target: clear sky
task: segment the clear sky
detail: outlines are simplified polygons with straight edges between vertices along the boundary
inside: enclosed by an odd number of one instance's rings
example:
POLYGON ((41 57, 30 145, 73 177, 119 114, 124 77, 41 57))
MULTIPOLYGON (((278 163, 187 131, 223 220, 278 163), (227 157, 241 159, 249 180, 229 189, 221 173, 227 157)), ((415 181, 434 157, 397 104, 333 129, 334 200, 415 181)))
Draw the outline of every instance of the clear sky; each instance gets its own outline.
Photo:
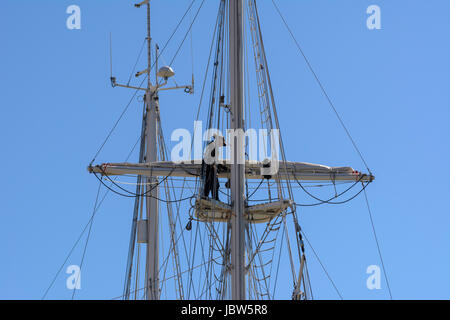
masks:
MULTIPOLYGON (((367 190, 392 293, 395 299, 450 299, 450 235, 449 174, 446 168, 450 161, 450 2, 446 0, 339 0, 284 0, 277 3, 376 177, 367 190), (368 30, 366 8, 374 4, 381 8, 381 30, 368 30)), ((86 172, 86 167, 132 95, 130 91, 111 88, 109 81, 109 32, 113 35, 114 74, 123 81, 128 78, 145 35, 145 10, 134 9, 132 1, 92 0, 3 0, 0 4, 0 145, 3 182, 0 186, 0 299, 40 299, 92 213, 98 181, 86 172), (66 8, 73 3, 81 7, 81 30, 68 30, 66 8)), ((259 1, 263 31, 288 159, 338 166, 349 165, 361 171, 364 167, 276 13, 270 1, 259 1)), ((380 263, 363 196, 345 205, 299 209, 301 225, 345 299, 382 299, 389 298, 384 278, 380 290, 367 290, 367 266, 380 263)), ((107 299, 122 295, 133 201, 110 194, 106 199, 94 223, 83 269, 82 288, 75 297, 85 299, 107 299)), ((139 135, 141 103, 135 99, 96 162, 123 161, 139 135)), ((192 128, 199 97, 198 91, 193 97, 181 92, 161 95, 161 112, 166 134, 177 128, 192 128)), ((201 83, 219 1, 207 0, 193 29, 194 70, 197 84, 201 83)), ((186 0, 155 1, 152 16, 153 40, 163 44, 188 5, 186 0)), ((336 299, 337 295, 311 254, 310 273, 316 299, 336 299)), ((189 82, 192 68, 188 42, 173 64, 179 83, 189 82)), ((56 299, 70 299, 64 268, 47 297, 56 299)), ((168 63, 175 52, 187 27, 185 24, 163 55, 168 63)), ((66 265, 79 264, 85 240, 79 244, 66 265)), ((306 203, 309 199, 298 190, 295 198, 306 203)))

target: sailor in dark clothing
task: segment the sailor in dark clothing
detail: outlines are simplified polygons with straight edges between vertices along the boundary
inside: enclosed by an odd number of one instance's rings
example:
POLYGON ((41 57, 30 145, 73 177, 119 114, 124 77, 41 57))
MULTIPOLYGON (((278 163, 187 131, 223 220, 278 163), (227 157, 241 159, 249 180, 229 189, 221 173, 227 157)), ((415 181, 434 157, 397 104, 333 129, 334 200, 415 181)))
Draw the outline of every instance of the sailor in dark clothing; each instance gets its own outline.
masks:
POLYGON ((214 140, 210 142, 207 146, 205 154, 205 160, 204 158, 202 164, 204 175, 204 184, 203 197, 208 197, 211 192, 211 197, 216 200, 219 200, 219 190, 220 186, 218 176, 218 165, 216 162, 216 149, 226 145, 223 137, 213 134, 214 140))
POLYGON ((210 192, 212 195, 211 197, 216 200, 220 200, 218 195, 220 186, 217 174, 217 169, 215 165, 211 165, 206 165, 205 173, 204 192, 204 197, 209 197, 210 192))

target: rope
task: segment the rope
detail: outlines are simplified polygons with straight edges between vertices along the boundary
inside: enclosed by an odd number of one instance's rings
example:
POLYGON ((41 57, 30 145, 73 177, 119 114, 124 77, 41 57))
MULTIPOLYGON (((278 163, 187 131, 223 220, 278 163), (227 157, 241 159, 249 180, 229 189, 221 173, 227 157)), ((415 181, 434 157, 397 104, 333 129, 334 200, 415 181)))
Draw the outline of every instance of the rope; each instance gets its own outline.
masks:
MULTIPOLYGON (((128 193, 133 196, 130 197, 142 197, 147 195, 162 183, 170 177, 174 170, 175 169, 172 169, 169 174, 160 181, 153 186, 152 188, 141 194, 137 194, 126 189, 122 187, 114 181, 111 181, 115 186, 128 193)), ((103 181, 102 179, 98 177, 96 173, 94 173, 94 174, 99 181, 102 182, 105 186, 109 188, 103 181)), ((106 173, 101 166, 97 167, 102 171, 102 175, 106 176, 107 175, 106 173)), ((119 193, 114 190, 111 189, 111 191, 124 196, 128 196, 119 193)))
POLYGON ((193 25, 205 1, 206 0, 202 0, 202 1, 191 23, 182 41, 179 46, 170 63, 170 65, 172 65, 180 50, 190 32, 193 25))
MULTIPOLYGON (((200 264, 188 269, 181 272, 181 274, 183 274, 199 268, 213 261, 214 259, 209 260, 211 261, 207 261, 204 263, 200 264)), ((165 282, 174 278, 178 276, 176 275, 172 275, 162 280, 161 282, 165 282)), ((147 289, 147 287, 143 287, 132 291, 129 292, 131 293, 138 292, 147 289)), ((109 299, 112 300, 116 300, 124 297, 126 295, 122 295, 109 299)), ((219 258, 218 256, 216 259, 219 258)))
POLYGON ((143 42, 137 58, 133 68, 130 74, 127 84, 128 85, 130 84, 131 80, 137 65, 139 61, 141 56, 147 40, 147 38, 145 38, 143 42))
POLYGON ((293 175, 296 181, 305 193, 306 193, 311 197, 320 202, 312 204, 297 204, 300 206, 315 206, 323 204, 343 204, 348 202, 352 200, 358 196, 368 185, 370 182, 366 184, 362 183, 363 184, 363 188, 356 194, 350 198, 343 201, 337 202, 331 202, 331 200, 338 198, 353 188, 357 184, 362 181, 362 179, 367 175, 361 175, 361 177, 353 184, 345 190, 339 194, 337 194, 333 197, 327 200, 323 200, 313 195, 305 189, 295 175, 293 175))
POLYGON ((303 235, 306 241, 312 250, 313 253, 317 260, 321 266, 326 275, 330 281, 335 290, 339 296, 342 301, 343 299, 343 298, 336 285, 335 284, 335 283, 329 274, 322 262, 318 256, 316 252, 312 246, 303 230, 301 230, 301 232, 303 235))
MULTIPOLYGON (((109 190, 107 190, 100 201, 95 209, 93 214, 81 232, 79 236, 70 250, 65 259, 63 263, 58 270, 55 275, 49 286, 46 290, 42 298, 40 299, 44 300, 46 297, 50 289, 51 289, 55 282, 58 276, 72 254, 74 250, 78 244, 94 217, 94 216, 100 208, 107 196, 109 192, 109 190)), ((138 139, 131 150, 130 151, 125 160, 125 162, 127 162, 129 158, 130 158, 140 139, 138 139)))
POLYGON ((252 193, 252 194, 247 197, 249 199, 256 193, 264 181, 264 179, 262 179, 258 185, 252 193))
POLYGON ((380 247, 375 228, 369 203, 366 191, 364 190, 365 199, 371 224, 375 240, 377 247, 378 252, 381 262, 388 289, 390 298, 391 300, 393 299, 392 294, 390 287, 389 281, 387 275, 386 270, 383 259, 380 247))
POLYGON ((341 125, 345 131, 353 146, 356 151, 364 164, 370 175, 371 172, 362 154, 356 144, 349 131, 345 125, 335 106, 318 77, 312 66, 294 35, 293 33, 279 9, 274 0, 271 0, 277 12, 281 18, 290 35, 295 43, 299 51, 303 57, 307 65, 314 77, 322 92, 333 110, 341 125))
MULTIPOLYGON (((105 183, 103 181, 95 172, 94 176, 108 189, 118 195, 131 198, 142 197, 146 196, 149 197, 156 199, 159 201, 167 203, 181 202, 184 201, 191 199, 195 196, 193 195, 192 195, 188 197, 176 200, 167 200, 161 199, 157 197, 149 195, 150 192, 152 191, 162 183, 169 178, 173 170, 169 173, 169 175, 164 178, 152 187, 152 188, 141 194, 137 194, 128 190, 127 190, 116 183, 115 181, 108 179, 110 181, 116 186, 122 190, 129 193, 131 195, 124 194, 117 191, 113 189, 105 183)), ((104 175, 106 173, 100 168, 104 175)))
POLYGON ((65 259, 56 273, 41 299, 41 301, 45 299, 49 291, 52 287, 61 271, 67 262, 72 253, 84 234, 88 226, 92 225, 91 223, 93 220, 96 213, 106 197, 107 193, 105 194, 100 202, 97 207, 98 198, 101 184, 99 184, 99 187, 97 193, 94 209, 90 219, 83 229, 81 233, 72 247, 65 259))
MULTIPOLYGON (((96 159, 99 154, 104 147, 107 142, 126 112, 134 99, 138 91, 138 89, 136 89, 133 94, 131 98, 127 104, 117 120, 116 121, 103 142, 97 151, 92 160, 90 164, 92 164, 96 159)), ((145 78, 144 78, 140 85, 144 82, 145 78)))
MULTIPOLYGON (((117 121, 116 121, 103 142, 92 159, 91 164, 94 162, 107 142, 126 112, 134 99, 139 89, 135 89, 135 90, 130 100, 122 112, 117 121)), ((196 0, 193 0, 188 7, 174 30, 164 45, 157 58, 158 59, 162 55, 166 48, 178 29, 189 11, 196 0)), ((144 82, 147 78, 155 65, 156 61, 151 65, 150 69, 141 82, 138 87, 141 87, 144 82)))
MULTIPOLYGON (((80 271, 77 276, 76 282, 74 283, 78 283, 81 272, 85 257, 87 249, 88 244, 89 242, 93 224, 93 220, 95 213, 95 209, 97 206, 99 196, 101 185, 100 183, 99 185, 94 206, 94 210, 92 215, 92 219, 90 220, 88 233, 87 236, 85 245, 82 256, 81 262, 79 268, 80 266, 80 271)), ((75 294, 76 290, 76 286, 73 290, 72 295, 72 299, 73 301, 75 294)))
POLYGON ((361 177, 349 187, 345 190, 339 194, 337 194, 333 197, 328 200, 323 200, 315 196, 305 189, 301 182, 300 182, 294 174, 294 178, 299 186, 301 187, 303 191, 311 197, 318 201, 323 202, 329 203, 330 201, 331 200, 339 197, 343 195, 350 190, 360 182, 365 176, 366 175, 361 175, 361 177))
POLYGON ((343 201, 337 202, 329 202, 331 201, 326 202, 322 202, 311 204, 304 204, 294 203, 298 206, 305 207, 317 206, 323 204, 328 204, 339 205, 344 204, 351 201, 361 194, 369 184, 370 183, 366 183, 360 191, 350 198, 343 201))

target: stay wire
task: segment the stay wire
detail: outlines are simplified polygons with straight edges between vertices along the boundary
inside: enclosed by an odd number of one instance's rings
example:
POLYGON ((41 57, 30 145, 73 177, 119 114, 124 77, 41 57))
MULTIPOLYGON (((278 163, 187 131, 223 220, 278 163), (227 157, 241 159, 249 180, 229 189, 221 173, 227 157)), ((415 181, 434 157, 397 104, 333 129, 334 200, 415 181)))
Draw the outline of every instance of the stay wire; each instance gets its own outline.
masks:
MULTIPOLYGON (((138 89, 136 89, 133 94, 131 98, 127 104, 117 120, 116 121, 113 126, 110 130, 104 141, 99 148, 90 163, 91 166, 93 162, 94 162, 101 151, 104 147, 119 123, 128 109, 135 97, 138 91, 138 89)), ((142 81, 140 85, 145 81, 146 77, 142 80, 142 81)))
POLYGON ((79 271, 72 294, 72 300, 74 299, 76 290, 76 285, 79 281, 80 276, 84 261, 88 245, 90 238, 91 233, 95 214, 100 192, 101 187, 101 183, 99 185, 94 206, 92 217, 92 219, 90 219, 89 228, 83 252, 81 261, 79 267, 79 271))
MULTIPOLYGON (((130 100, 122 112, 117 121, 116 121, 103 142, 92 159, 91 164, 94 162, 109 139, 126 112, 140 89, 135 89, 135 90, 130 100)), ((157 58, 161 56, 177 31, 186 16, 191 9, 192 6, 196 0, 193 0, 188 7, 172 33, 169 38, 164 45, 159 54, 157 58)), ((152 65, 150 69, 141 82, 138 87, 141 87, 144 82, 147 78, 155 65, 156 61, 152 65)))
POLYGON ((366 191, 364 190, 365 199, 368 211, 371 224, 375 240, 377 247, 378 252, 382 266, 384 275, 386 280, 386 282, 388 289, 389 295, 391 300, 393 299, 391 290, 386 270, 379 243, 374 224, 370 206, 369 203, 366 191))
POLYGON ((308 244, 317 260, 321 266, 324 272, 334 288, 341 300, 343 300, 343 298, 335 283, 326 269, 324 265, 320 259, 318 255, 312 246, 306 235, 302 229, 301 231, 300 231, 308 244))
MULTIPOLYGON (((70 250, 65 259, 63 263, 60 267, 56 273, 49 286, 46 290, 42 298, 41 298, 43 301, 54 284, 58 276, 72 254, 74 250, 78 244, 94 217, 95 216, 91 216, 91 217, 81 232, 79 236, 70 250)), ((100 208, 107 196, 110 190, 107 190, 98 204, 95 210, 94 214, 96 214, 100 208)), ((125 160, 125 163, 130 158, 134 151, 137 145, 140 140, 140 137, 133 146, 131 150, 127 156, 125 160)))
POLYGON ((170 65, 172 65, 179 52, 187 37, 188 37, 193 25, 194 24, 199 13, 205 2, 205 0, 202 0, 202 1, 194 17, 191 22, 189 27, 183 39, 173 57, 170 63, 170 65))
POLYGON ((127 84, 128 85, 130 84, 131 80, 137 65, 138 64, 144 48, 147 41, 147 38, 145 38, 140 49, 139 53, 133 68, 130 74, 127 84))
POLYGON ((316 81, 328 102, 333 110, 341 125, 346 133, 352 144, 365 166, 370 175, 371 171, 368 166, 361 152, 357 146, 356 143, 344 123, 329 95, 327 93, 323 85, 319 79, 311 64, 305 54, 299 43, 296 39, 292 31, 275 2, 276 1, 272 0, 272 2, 276 10, 283 22, 289 33, 296 45, 299 51, 303 57, 309 69, 313 75, 316 81))
POLYGON ((45 299, 49 291, 52 287, 61 271, 67 262, 71 255, 74 250, 83 236, 85 232, 89 225, 90 227, 92 220, 93 222, 94 217, 107 194, 108 193, 105 194, 99 204, 97 206, 100 189, 101 184, 99 184, 93 212, 89 220, 83 229, 81 233, 72 247, 65 259, 56 273, 41 299, 41 301, 45 299))

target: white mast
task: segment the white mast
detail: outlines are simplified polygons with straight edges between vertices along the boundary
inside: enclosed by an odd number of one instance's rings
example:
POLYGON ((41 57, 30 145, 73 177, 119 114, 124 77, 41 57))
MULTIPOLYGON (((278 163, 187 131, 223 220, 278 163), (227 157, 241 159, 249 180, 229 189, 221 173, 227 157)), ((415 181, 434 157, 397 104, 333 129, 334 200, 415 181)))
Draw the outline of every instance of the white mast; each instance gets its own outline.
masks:
MULTIPOLYGON (((111 82, 113 87, 122 87, 137 90, 145 91, 145 131, 144 135, 145 147, 145 152, 144 162, 149 164, 158 162, 159 112, 159 102, 158 91, 171 90, 184 89, 185 93, 194 93, 194 80, 192 77, 192 84, 172 87, 166 87, 168 78, 172 77, 175 74, 169 66, 164 67, 159 70, 157 64, 159 52, 156 52, 155 63, 155 85, 151 85, 150 72, 152 68, 151 57, 151 39, 150 16, 150 0, 145 0, 135 5, 138 8, 147 4, 147 44, 148 54, 147 69, 136 73, 136 78, 147 73, 147 86, 143 87, 121 84, 117 82, 115 77, 111 76, 111 82), (164 79, 164 83, 158 83, 158 76, 164 79)), ((160 296, 159 269, 159 198, 158 175, 152 173, 146 176, 146 190, 144 195, 146 202, 146 219, 142 221, 138 221, 137 230, 139 243, 147 243, 146 258, 145 281, 145 297, 150 300, 159 300, 160 296)), ((93 173, 93 167, 89 165, 89 171, 93 173)), ((126 291, 125 296, 130 297, 126 291)), ((127 275, 127 281, 131 280, 127 275)))
MULTIPOLYGON (((233 214, 231 220, 231 256, 232 300, 245 300, 245 260, 244 252, 245 248, 244 227, 244 190, 245 166, 239 158, 244 154, 243 143, 239 138, 235 138, 234 144, 231 140, 230 144, 234 150, 232 153, 231 178, 231 201, 233 214)), ((229 0, 229 18, 230 54, 229 60, 230 70, 230 88, 232 112, 231 129, 238 130, 244 130, 243 111, 243 94, 244 90, 243 85, 243 52, 242 48, 243 30, 243 4, 242 0, 229 0)))
MULTIPOLYGON (((159 196, 158 179, 155 177, 150 177, 147 179, 146 202, 147 232, 148 232, 147 243, 146 274, 146 297, 150 300, 159 300, 159 237, 159 207, 158 200, 159 196)), ((150 12, 150 1, 147 1, 147 43, 148 51, 147 88, 145 96, 147 129, 145 133, 146 147, 146 154, 145 163, 154 162, 158 161, 157 143, 158 129, 158 120, 157 116, 159 109, 158 94, 156 88, 156 82, 154 88, 151 84, 150 76, 151 64, 151 45, 150 12)))

